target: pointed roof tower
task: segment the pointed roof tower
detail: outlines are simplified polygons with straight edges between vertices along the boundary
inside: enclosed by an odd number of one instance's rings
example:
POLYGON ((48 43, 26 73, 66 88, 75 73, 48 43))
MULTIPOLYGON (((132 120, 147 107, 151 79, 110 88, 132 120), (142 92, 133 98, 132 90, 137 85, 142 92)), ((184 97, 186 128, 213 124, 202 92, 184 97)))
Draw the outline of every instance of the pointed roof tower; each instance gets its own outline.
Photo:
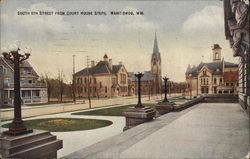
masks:
POLYGON ((155 34, 154 45, 153 49, 153 53, 160 53, 159 50, 158 45, 156 32, 155 34))

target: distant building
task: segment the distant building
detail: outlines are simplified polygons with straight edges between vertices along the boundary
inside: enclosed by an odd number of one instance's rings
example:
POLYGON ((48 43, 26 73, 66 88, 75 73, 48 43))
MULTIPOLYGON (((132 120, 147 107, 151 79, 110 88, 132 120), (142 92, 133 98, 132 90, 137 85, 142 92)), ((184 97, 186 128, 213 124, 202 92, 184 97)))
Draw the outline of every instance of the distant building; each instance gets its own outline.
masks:
POLYGON ((238 64, 233 63, 224 61, 225 60, 221 58, 221 48, 218 44, 214 44, 212 51, 213 57, 213 61, 208 63, 205 63, 201 62, 198 66, 194 66, 192 67, 189 65, 186 71, 186 81, 188 86, 188 90, 187 90, 191 97, 192 96, 196 96, 202 94, 233 94, 237 93, 238 85, 238 64))
MULTIPOLYGON (((146 71, 145 70, 144 75, 141 80, 141 94, 144 95, 157 94, 161 93, 162 85, 162 77, 161 62, 161 58, 158 46, 157 37, 155 33, 154 45, 153 48, 153 52, 151 58, 151 69, 150 71, 146 71)), ((133 84, 135 86, 136 90, 136 95, 137 93, 137 80, 133 72, 129 72, 130 77, 132 78, 133 84)))
MULTIPOLYGON (((23 61, 20 65, 20 78, 21 96, 22 104, 41 103, 49 102, 48 101, 47 92, 47 88, 46 83, 39 81, 39 77, 31 65, 27 61, 23 61)), ((14 101, 14 66, 10 61, 6 60, 2 57, 0 57, 0 105, 13 105, 14 101)))
POLYGON ((96 65, 95 61, 91 61, 91 67, 89 68, 85 68, 82 70, 74 74, 74 77, 76 89, 76 96, 79 97, 88 97, 88 92, 91 97, 104 97, 123 96, 134 95, 134 89, 132 85, 132 80, 128 75, 127 71, 125 67, 121 62, 117 65, 113 65, 112 63, 112 59, 108 58, 107 54, 105 54, 103 58, 103 61, 99 61, 96 65))

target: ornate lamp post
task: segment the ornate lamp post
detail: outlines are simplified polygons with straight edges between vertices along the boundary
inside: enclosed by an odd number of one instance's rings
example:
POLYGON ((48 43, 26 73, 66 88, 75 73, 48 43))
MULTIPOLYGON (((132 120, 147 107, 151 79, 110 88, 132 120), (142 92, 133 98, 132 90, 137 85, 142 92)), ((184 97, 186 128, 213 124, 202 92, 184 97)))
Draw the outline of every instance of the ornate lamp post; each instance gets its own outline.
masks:
POLYGON ((141 78, 145 75, 141 72, 138 72, 138 73, 134 75, 137 77, 138 81, 138 102, 136 106, 134 107, 144 107, 141 102, 141 88, 140 90, 141 86, 141 78))
POLYGON ((4 52, 2 53, 5 59, 9 60, 10 61, 14 64, 14 117, 13 121, 9 127, 9 130, 4 132, 5 134, 14 136, 28 133, 33 131, 34 130, 27 129, 23 123, 22 118, 21 111, 21 107, 20 88, 20 68, 19 66, 21 62, 29 58, 30 54, 30 50, 26 49, 25 54, 23 55, 19 54, 20 49, 18 44, 13 44, 9 46, 9 51, 11 52, 4 52))
POLYGON ((165 91, 164 89, 165 96, 163 102, 168 102, 167 95, 167 83, 169 79, 169 78, 165 76, 163 79, 164 81, 165 91))

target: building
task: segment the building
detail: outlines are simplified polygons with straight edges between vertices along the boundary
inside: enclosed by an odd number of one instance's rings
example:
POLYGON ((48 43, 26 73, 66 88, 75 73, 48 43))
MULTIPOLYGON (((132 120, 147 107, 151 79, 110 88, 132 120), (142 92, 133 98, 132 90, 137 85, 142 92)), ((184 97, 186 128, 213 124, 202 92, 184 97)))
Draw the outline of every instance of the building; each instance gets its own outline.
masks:
POLYGON ((225 35, 227 40, 228 40, 233 52, 233 56, 238 58, 239 60, 239 75, 238 79, 239 83, 239 92, 238 94, 239 98, 239 102, 243 109, 250 115, 250 51, 249 44, 250 46, 249 37, 249 31, 250 27, 249 22, 250 22, 249 9, 249 0, 247 4, 247 1, 235 0, 228 1, 224 0, 223 2, 224 10, 224 15, 225 35))
MULTIPOLYGON (((27 61, 23 61, 20 65, 20 74, 21 100, 22 104, 40 103, 44 103, 48 102, 47 93, 47 88, 46 83, 39 81, 39 77, 31 65, 27 61)), ((0 57, 0 105, 13 105, 14 101, 14 66, 11 62, 7 60, 2 57, 0 57)))
MULTIPOLYGON (((151 69, 150 71, 146 71, 145 70, 144 75, 141 79, 141 94, 144 95, 157 94, 161 93, 162 85, 162 75, 161 62, 161 58, 158 45, 157 39, 157 35, 155 33, 155 36, 153 48, 153 52, 151 56, 151 69)), ((137 93, 137 85, 138 85, 136 77, 135 77, 133 72, 130 72, 129 74, 132 79, 134 85, 136 89, 136 95, 137 93)))
POLYGON ((198 66, 194 66, 192 67, 189 65, 186 71, 186 82, 188 87, 187 91, 190 96, 196 96, 202 94, 234 94, 238 93, 238 64, 233 63, 224 61, 224 58, 221 57, 221 48, 218 44, 214 44, 212 50, 213 57, 213 61, 208 63, 205 63, 201 62, 198 66))
POLYGON ((132 85, 132 81, 131 77, 128 77, 128 73, 125 67, 121 62, 117 65, 113 65, 112 63, 112 59, 108 58, 107 54, 105 54, 103 58, 103 61, 99 61, 96 65, 95 61, 91 61, 91 67, 89 68, 85 68, 82 70, 74 74, 76 96, 80 98, 83 97, 88 97, 88 92, 91 97, 104 97, 123 96, 134 95, 134 89, 132 85))

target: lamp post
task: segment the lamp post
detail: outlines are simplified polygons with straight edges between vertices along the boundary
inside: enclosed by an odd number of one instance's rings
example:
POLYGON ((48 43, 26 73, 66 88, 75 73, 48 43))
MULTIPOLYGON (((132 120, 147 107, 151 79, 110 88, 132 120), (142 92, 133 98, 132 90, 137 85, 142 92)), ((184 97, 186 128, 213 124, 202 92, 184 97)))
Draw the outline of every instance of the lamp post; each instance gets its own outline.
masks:
POLYGON ((9 46, 9 51, 11 52, 4 52, 2 53, 5 59, 6 59, 10 61, 14 64, 14 118, 12 122, 9 127, 9 130, 4 132, 5 134, 14 136, 28 133, 34 131, 30 129, 27 129, 23 123, 22 118, 21 111, 21 107, 20 88, 20 69, 19 65, 25 60, 29 58, 30 54, 30 49, 29 51, 26 47, 25 53, 24 55, 20 54, 19 53, 20 49, 18 44, 13 44, 9 46))
POLYGON ((165 76, 163 79, 164 81, 165 91, 164 89, 165 96, 163 102, 168 102, 167 95, 167 82, 169 79, 169 78, 165 76))
POLYGON ((134 107, 144 107, 141 102, 141 89, 140 91, 141 85, 141 78, 145 75, 141 72, 138 72, 138 73, 134 75, 137 77, 138 81, 138 102, 136 106, 134 107))

